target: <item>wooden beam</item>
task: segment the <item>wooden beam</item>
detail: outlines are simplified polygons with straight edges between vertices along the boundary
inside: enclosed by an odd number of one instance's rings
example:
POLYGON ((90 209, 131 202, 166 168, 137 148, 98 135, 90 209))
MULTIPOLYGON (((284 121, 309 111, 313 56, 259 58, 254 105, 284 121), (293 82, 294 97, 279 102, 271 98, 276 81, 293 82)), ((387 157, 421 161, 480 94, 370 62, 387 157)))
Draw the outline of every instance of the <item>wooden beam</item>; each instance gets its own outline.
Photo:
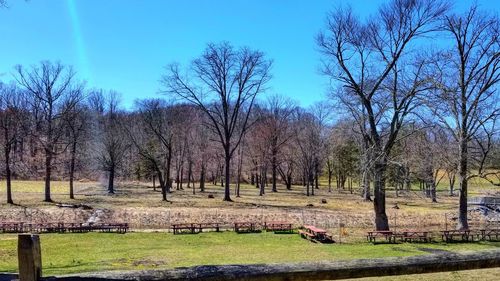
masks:
POLYGON ((19 281, 37 281, 41 279, 42 271, 41 257, 40 242, 38 235, 28 234, 20 234, 18 237, 18 251, 19 273, 19 281))

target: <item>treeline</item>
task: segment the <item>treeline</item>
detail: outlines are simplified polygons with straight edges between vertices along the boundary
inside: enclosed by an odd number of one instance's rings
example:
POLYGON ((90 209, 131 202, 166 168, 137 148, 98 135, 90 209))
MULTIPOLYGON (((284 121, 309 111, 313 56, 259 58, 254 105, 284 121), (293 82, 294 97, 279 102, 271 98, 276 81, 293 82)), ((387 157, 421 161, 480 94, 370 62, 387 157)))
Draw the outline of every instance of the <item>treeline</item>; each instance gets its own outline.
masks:
POLYGON ((470 178, 479 177, 500 186, 498 118, 500 114, 497 86, 500 79, 500 22, 497 16, 482 12, 474 5, 463 14, 452 13, 450 2, 439 0, 394 0, 384 4, 370 17, 362 20, 349 8, 340 7, 328 14, 325 30, 315 38, 322 57, 322 72, 332 81, 328 100, 305 109, 284 96, 265 94, 271 77, 272 61, 261 52, 247 47, 237 48, 226 42, 208 45, 204 52, 187 66, 169 64, 160 80, 161 97, 154 99, 139 100, 129 111, 122 108, 118 92, 86 89, 70 67, 46 61, 29 68, 16 66, 13 83, 2 85, 0 119, 8 203, 12 203, 10 178, 45 178, 45 201, 50 201, 50 181, 54 178, 69 179, 70 197, 74 198, 73 183, 75 179, 104 179, 110 193, 114 192, 116 179, 151 180, 161 190, 163 201, 175 190, 189 188, 193 193, 204 190, 206 181, 222 185, 225 191, 224 200, 230 201, 232 193, 238 196, 241 182, 254 184, 259 195, 291 189, 293 185, 303 186, 305 195, 314 195, 322 178, 328 179, 328 188, 349 189, 374 202, 375 225, 378 230, 390 229, 385 209, 386 186, 393 186, 398 195, 410 190, 412 184, 418 183, 427 196, 437 202, 436 186, 447 178, 451 196, 459 192, 459 228, 467 228, 467 188, 470 178), (441 41, 431 48, 429 38, 441 41), (278 183, 285 185, 279 190, 278 183))

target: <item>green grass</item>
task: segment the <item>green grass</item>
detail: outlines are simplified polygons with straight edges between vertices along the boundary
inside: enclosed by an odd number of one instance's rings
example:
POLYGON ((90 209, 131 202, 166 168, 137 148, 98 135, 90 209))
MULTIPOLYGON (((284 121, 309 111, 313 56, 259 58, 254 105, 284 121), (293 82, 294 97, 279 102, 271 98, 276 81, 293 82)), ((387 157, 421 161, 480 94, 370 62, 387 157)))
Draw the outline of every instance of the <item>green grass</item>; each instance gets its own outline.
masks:
MULTIPOLYGON (((124 235, 95 233, 81 234, 41 234, 43 272, 45 276, 80 272, 125 269, 160 269, 200 265, 273 263, 370 258, 396 257, 428 254, 428 249, 437 249, 455 252, 460 251, 477 250, 500 247, 500 243, 426 244, 384 244, 374 245, 367 243, 343 244, 315 244, 301 238, 297 235, 265 233, 253 234, 236 234, 232 232, 204 233, 196 235, 173 235, 169 233, 129 233, 124 235)), ((16 235, 0 235, 0 272, 17 272, 16 253, 16 235)))

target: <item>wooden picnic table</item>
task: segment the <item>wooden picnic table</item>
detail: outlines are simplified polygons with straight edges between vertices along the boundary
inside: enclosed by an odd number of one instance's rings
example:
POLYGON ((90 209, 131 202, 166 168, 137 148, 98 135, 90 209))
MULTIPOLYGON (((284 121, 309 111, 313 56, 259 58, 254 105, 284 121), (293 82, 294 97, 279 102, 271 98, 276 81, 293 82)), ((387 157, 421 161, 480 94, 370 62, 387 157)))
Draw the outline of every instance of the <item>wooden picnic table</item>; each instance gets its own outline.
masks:
POLYGON ((311 240, 317 240, 317 241, 329 243, 334 242, 332 235, 328 234, 326 230, 309 225, 305 225, 304 227, 305 231, 299 231, 299 233, 302 237, 307 238, 311 240))
POLYGON ((384 237, 386 241, 387 241, 390 243, 395 243, 397 237, 401 237, 401 235, 398 235, 396 234, 392 231, 368 231, 367 234, 367 240, 374 243, 376 242, 376 238, 379 237, 384 237))
POLYGON ((421 241, 422 242, 430 242, 431 239, 429 231, 415 230, 404 230, 401 235, 401 239, 405 242, 421 241))
POLYGON ((480 237, 477 238, 480 238, 482 240, 486 240, 487 237, 489 241, 493 241, 492 237, 495 237, 495 240, 498 240, 500 235, 500 229, 480 229, 479 232, 480 237))
POLYGON ((473 241, 473 233, 471 236, 471 230, 465 229, 467 230, 445 230, 441 231, 442 240, 446 242, 461 241, 473 241), (458 240, 454 238, 456 237, 460 237, 460 239, 458 240))
POLYGON ((254 232, 258 231, 257 225, 259 225, 255 222, 235 222, 234 225, 234 231, 238 233, 241 233, 254 232))
POLYGON ((24 222, 15 222, 9 221, 11 222, 0 222, 0 232, 5 233, 17 233, 22 232, 24 222))
POLYGON ((267 230, 265 231, 284 232, 292 232, 293 230, 293 224, 288 222, 280 221, 271 221, 269 222, 265 222, 264 227, 267 230))
POLYGON ((200 223, 198 224, 197 225, 200 233, 201 231, 202 233, 203 229, 215 229, 216 232, 219 232, 221 227, 220 224, 221 223, 200 223))
POLYGON ((111 232, 122 233, 122 234, 126 233, 129 229, 128 223, 99 223, 95 224, 91 224, 91 230, 96 230, 100 232, 111 232))
POLYGON ((192 223, 180 223, 176 224, 172 224, 173 235, 174 234, 189 233, 193 234, 196 233, 197 229, 196 224, 192 223))

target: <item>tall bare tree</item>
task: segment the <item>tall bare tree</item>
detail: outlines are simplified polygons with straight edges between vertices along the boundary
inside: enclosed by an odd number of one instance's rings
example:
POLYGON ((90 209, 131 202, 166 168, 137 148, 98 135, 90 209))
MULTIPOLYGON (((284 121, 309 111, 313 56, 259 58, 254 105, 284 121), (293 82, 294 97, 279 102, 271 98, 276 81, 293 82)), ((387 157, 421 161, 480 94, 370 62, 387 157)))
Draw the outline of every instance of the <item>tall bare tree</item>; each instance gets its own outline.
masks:
POLYGON ((465 14, 455 14, 447 16, 444 22, 445 29, 451 36, 453 44, 452 48, 442 53, 435 65, 436 76, 440 78, 437 84, 439 99, 436 103, 436 115, 440 117, 441 123, 452 132, 458 144, 459 203, 458 220, 457 228, 462 229, 468 229, 467 208, 468 180, 478 174, 471 171, 469 146, 481 131, 491 131, 494 127, 494 120, 499 117, 500 111, 496 86, 500 79, 500 22, 498 17, 481 12, 473 5, 465 14))
POLYGON ((293 101, 285 97, 274 95, 268 98, 265 104, 265 108, 261 111, 260 122, 264 123, 263 125, 268 128, 267 133, 261 136, 267 139, 263 141, 269 142, 271 173, 272 192, 277 192, 277 180, 278 168, 281 162, 280 155, 282 147, 286 145, 291 139, 294 133, 291 127, 291 119, 296 107, 293 101))
POLYGON ((104 95, 102 91, 94 91, 90 97, 92 106, 96 115, 96 131, 97 135, 95 139, 96 141, 96 159, 101 170, 108 173, 108 183, 107 188, 109 194, 115 194, 115 179, 119 170, 123 163, 125 156, 130 145, 122 129, 124 116, 119 107, 120 99, 118 93, 111 91, 108 95, 104 95))
POLYGON ((52 202, 50 185, 53 161, 56 155, 65 151, 67 147, 67 143, 63 143, 64 128, 65 126, 64 118, 76 105, 80 100, 80 94, 83 84, 76 82, 75 73, 71 68, 58 63, 53 63, 46 61, 42 61, 39 66, 32 66, 29 70, 25 70, 21 65, 16 66, 16 73, 15 78, 19 84, 28 92, 30 98, 28 99, 31 107, 34 127, 31 132, 42 148, 45 155, 45 202, 52 202))
POLYGON ((230 195, 230 166, 231 159, 242 139, 250 124, 249 118, 256 96, 265 90, 265 86, 270 78, 271 61, 267 60, 262 52, 244 48, 235 49, 230 43, 209 44, 200 58, 194 60, 189 69, 187 78, 181 73, 178 65, 173 64, 168 67, 167 72, 162 78, 165 93, 173 94, 198 107, 211 119, 208 125, 217 137, 224 150, 225 174, 225 190, 224 201, 232 201, 230 195))
MULTIPOLYGON (((66 123, 66 127, 69 132, 68 142, 69 142, 69 194, 70 199, 74 199, 74 181, 75 177, 76 165, 78 153, 81 148, 84 144, 89 125, 88 121, 90 116, 87 107, 83 104, 78 104, 75 106, 70 103, 66 105, 72 107, 63 118, 65 123, 66 123)), ((79 91, 75 91, 75 97, 79 100, 84 100, 83 92, 79 91)))
POLYGON ((13 204, 11 179, 12 175, 11 166, 11 155, 16 144, 20 142, 22 137, 27 133, 28 125, 26 121, 29 119, 27 110, 26 97, 18 88, 13 85, 6 85, 0 84, 0 131, 2 147, 3 147, 5 171, 7 203, 9 204, 13 204))
MULTIPOLYGON (((373 165, 375 226, 377 230, 389 230, 389 224, 385 209, 385 173, 387 166, 387 159, 396 140, 404 120, 414 107, 414 98, 420 90, 420 74, 413 77, 411 85, 401 88, 401 76, 400 72, 405 66, 400 61, 411 47, 415 39, 428 35, 437 28, 437 24, 448 8, 448 3, 440 0, 393 0, 382 5, 376 15, 363 22, 349 9, 340 8, 328 15, 327 30, 318 36, 317 42, 324 56, 324 73, 333 80, 339 81, 344 89, 345 99, 350 99, 360 105, 351 112, 359 123, 364 138, 373 150, 372 159, 373 165), (386 121, 385 132, 381 130, 381 121, 386 121)), ((416 66, 418 74, 422 66, 416 66)))

